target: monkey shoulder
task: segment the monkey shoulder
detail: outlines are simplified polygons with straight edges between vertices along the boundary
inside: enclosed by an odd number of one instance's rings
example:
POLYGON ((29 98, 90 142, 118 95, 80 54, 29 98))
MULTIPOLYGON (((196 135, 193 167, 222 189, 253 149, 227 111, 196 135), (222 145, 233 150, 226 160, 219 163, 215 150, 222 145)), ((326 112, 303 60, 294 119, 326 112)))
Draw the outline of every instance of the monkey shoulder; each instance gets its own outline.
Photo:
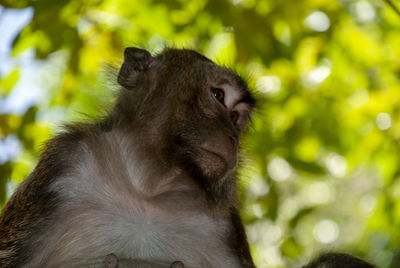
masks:
POLYGON ((67 126, 63 132, 57 135, 46 143, 35 168, 32 172, 19 186, 10 198, 1 212, 0 217, 0 267, 20 267, 28 258, 29 252, 35 250, 34 242, 39 242, 39 238, 45 231, 49 229, 49 219, 54 217, 54 213, 59 205, 61 200, 58 190, 53 186, 60 177, 68 173, 74 163, 71 160, 75 158, 79 150, 80 142, 90 136, 88 135, 90 126, 86 124, 78 124, 67 126))

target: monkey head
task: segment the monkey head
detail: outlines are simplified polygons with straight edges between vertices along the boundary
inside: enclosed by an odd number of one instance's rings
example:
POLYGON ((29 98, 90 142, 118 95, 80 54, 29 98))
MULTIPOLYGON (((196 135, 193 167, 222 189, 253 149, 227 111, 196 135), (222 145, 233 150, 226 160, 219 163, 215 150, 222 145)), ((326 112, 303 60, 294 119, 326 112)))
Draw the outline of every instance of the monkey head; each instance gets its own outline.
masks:
POLYGON ((169 166, 177 166, 194 178, 212 198, 218 200, 229 193, 228 185, 232 185, 230 173, 236 168, 240 134, 246 126, 252 112, 255 102, 249 91, 245 82, 231 70, 217 65, 207 58, 191 50, 166 49, 160 54, 154 57, 146 50, 130 47, 125 50, 124 57, 124 62, 119 72, 118 82, 125 88, 122 92, 117 105, 129 123, 139 129, 143 138, 143 144, 148 144, 148 149, 159 152, 162 162, 169 166))

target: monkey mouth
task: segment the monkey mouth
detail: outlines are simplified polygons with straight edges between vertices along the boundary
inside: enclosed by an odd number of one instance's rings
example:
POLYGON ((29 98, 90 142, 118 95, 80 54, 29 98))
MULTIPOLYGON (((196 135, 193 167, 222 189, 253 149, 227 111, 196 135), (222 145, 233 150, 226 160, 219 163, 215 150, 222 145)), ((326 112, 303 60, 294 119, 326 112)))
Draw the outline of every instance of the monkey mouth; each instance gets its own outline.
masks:
POLYGON ((217 153, 204 148, 200 148, 207 153, 213 155, 211 156, 219 158, 222 161, 228 166, 228 163, 226 159, 221 155, 217 153))
POLYGON ((233 169, 236 165, 236 161, 237 161, 236 157, 236 153, 232 150, 218 150, 218 148, 213 148, 208 145, 204 145, 206 146, 200 146, 201 150, 207 153, 207 155, 213 159, 215 159, 223 162, 227 169, 233 169))
POLYGON ((211 168, 215 167, 214 168, 225 172, 230 169, 234 168, 236 164, 236 159, 231 158, 229 157, 225 157, 223 153, 215 152, 217 151, 206 149, 208 148, 200 147, 201 151, 205 154, 203 154, 203 161, 211 168))
POLYGON ((222 178, 227 172, 229 170, 228 163, 225 158, 221 155, 213 151, 204 148, 200 148, 199 153, 198 163, 200 167, 203 172, 207 177, 215 179, 222 178))

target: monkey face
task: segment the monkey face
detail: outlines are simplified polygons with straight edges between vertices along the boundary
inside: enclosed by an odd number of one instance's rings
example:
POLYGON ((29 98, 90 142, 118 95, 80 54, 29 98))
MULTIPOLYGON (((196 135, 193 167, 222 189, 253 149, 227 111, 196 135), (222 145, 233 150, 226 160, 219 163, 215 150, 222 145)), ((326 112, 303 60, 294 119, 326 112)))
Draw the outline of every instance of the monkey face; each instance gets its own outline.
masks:
POLYGON ((131 112, 141 116, 154 123, 152 130, 156 129, 159 137, 156 148, 160 148, 163 161, 169 166, 177 166, 194 178, 206 191, 214 195, 223 188, 224 183, 236 166, 240 135, 249 120, 255 102, 248 90, 245 82, 231 70, 217 65, 203 56, 191 50, 180 50, 168 49, 154 58, 147 52, 133 48, 125 52, 125 62, 121 69, 119 77, 120 84, 129 89, 137 87, 139 91, 145 91, 140 98, 145 104, 136 105, 136 111, 131 112))
POLYGON ((229 71, 217 66, 213 66, 213 71, 208 73, 202 88, 193 97, 197 102, 197 108, 199 116, 198 121, 198 133, 200 133, 200 141, 196 145, 197 156, 196 162, 208 178, 212 180, 217 180, 221 179, 236 167, 239 144, 239 139, 241 132, 245 127, 249 119, 252 107, 249 103, 244 100, 247 96, 248 92, 238 81, 238 77, 229 71))

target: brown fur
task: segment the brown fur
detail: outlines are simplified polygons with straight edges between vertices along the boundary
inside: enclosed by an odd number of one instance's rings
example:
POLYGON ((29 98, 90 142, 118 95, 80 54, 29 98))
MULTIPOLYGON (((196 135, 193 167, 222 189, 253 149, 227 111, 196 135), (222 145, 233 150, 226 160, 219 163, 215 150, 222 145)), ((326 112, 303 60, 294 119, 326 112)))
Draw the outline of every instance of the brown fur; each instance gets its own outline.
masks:
POLYGON ((0 267, 86 267, 90 263, 104 265, 104 257, 113 252, 131 268, 141 257, 152 258, 142 262, 164 263, 183 261, 185 267, 254 267, 243 227, 237 211, 237 194, 235 173, 231 167, 236 163, 224 156, 237 153, 237 144, 243 126, 235 125, 230 119, 230 111, 236 107, 236 103, 243 103, 245 122, 255 103, 243 80, 230 70, 216 65, 202 55, 190 50, 168 49, 154 58, 147 52, 133 48, 126 50, 124 64, 121 68, 118 81, 123 87, 114 108, 106 118, 94 124, 78 124, 67 126, 63 132, 48 142, 35 169, 16 191, 0 214, 0 267), (222 105, 214 100, 210 89, 223 84, 228 86, 227 93, 234 95, 235 103, 222 105), (141 246, 135 245, 135 239, 142 239, 140 235, 144 237, 141 246), (203 151, 202 146, 213 150, 217 152, 203 151))

